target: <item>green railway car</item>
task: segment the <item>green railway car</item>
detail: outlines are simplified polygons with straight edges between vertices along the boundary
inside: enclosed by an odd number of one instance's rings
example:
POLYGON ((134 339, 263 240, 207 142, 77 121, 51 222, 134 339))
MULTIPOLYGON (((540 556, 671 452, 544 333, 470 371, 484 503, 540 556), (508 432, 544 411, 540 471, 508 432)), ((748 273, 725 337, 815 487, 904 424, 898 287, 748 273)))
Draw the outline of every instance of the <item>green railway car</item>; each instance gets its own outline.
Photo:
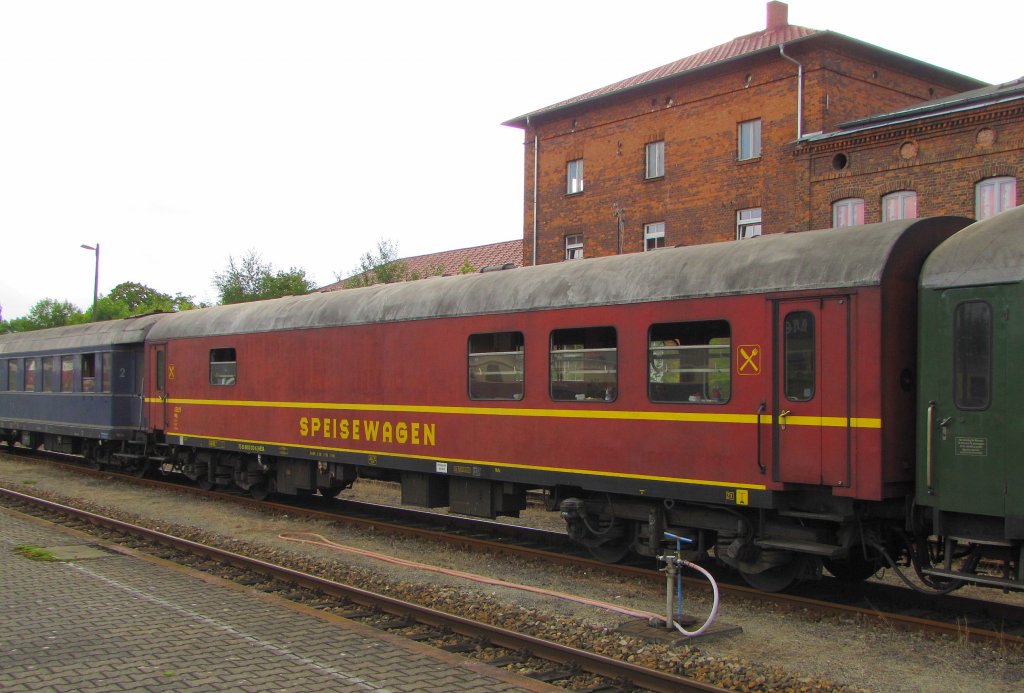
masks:
POLYGON ((937 565, 924 571, 940 580, 971 574, 971 581, 1019 589, 1024 587, 1024 402, 1024 206, 964 228, 937 248, 926 262, 921 277, 919 328, 918 449, 916 503, 923 510, 924 534, 931 532, 937 565))

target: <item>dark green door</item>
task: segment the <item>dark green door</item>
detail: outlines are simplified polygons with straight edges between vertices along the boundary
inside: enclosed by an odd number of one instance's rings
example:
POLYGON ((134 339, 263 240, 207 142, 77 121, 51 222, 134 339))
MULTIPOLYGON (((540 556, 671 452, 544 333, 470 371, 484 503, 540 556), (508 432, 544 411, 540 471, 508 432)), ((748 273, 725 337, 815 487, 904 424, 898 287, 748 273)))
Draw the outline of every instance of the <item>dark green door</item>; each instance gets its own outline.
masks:
POLYGON ((1009 318, 1007 286, 950 289, 924 293, 922 304, 920 355, 921 359, 918 452, 918 502, 944 511, 1003 516, 1007 509, 1007 457, 1013 434, 1008 428, 1008 421, 1020 425, 1011 415, 1013 388, 1007 382, 1008 353, 1006 349, 1009 318))

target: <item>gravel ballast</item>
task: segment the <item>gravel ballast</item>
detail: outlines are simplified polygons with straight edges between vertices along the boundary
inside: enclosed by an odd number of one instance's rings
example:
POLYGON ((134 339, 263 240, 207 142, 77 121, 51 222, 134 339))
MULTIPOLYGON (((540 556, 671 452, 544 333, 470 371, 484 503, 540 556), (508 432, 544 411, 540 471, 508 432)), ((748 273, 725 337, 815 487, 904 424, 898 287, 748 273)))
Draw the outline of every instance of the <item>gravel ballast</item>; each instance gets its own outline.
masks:
MULTIPOLYGON (((149 526, 187 530, 189 538, 248 553, 258 551, 259 557, 405 598, 416 594, 430 606, 477 618, 505 619, 510 628, 517 622, 534 622, 536 636, 557 638, 557 632, 570 622, 588 625, 594 650, 649 665, 652 659, 673 658, 688 675, 715 672, 715 683, 743 690, 843 691, 1018 691, 1024 688, 1024 652, 898 631, 873 622, 804 615, 745 600, 725 600, 718 619, 742 627, 742 633, 670 647, 640 642, 613 631, 628 618, 614 612, 532 593, 384 563, 369 557, 284 541, 278 535, 295 532, 315 532, 344 545, 467 572, 573 594, 637 610, 661 613, 665 599, 662 589, 645 582, 513 558, 496 557, 367 530, 278 515, 267 515, 225 503, 74 474, 23 458, 0 454, 0 485, 44 497, 88 502, 88 509, 144 521, 149 526)), ((551 527, 558 514, 528 509, 521 524, 551 527)), ((356 491, 373 501, 392 492, 384 485, 357 483, 356 491)), ((687 610, 701 617, 710 606, 706 595, 685 595, 687 610)))

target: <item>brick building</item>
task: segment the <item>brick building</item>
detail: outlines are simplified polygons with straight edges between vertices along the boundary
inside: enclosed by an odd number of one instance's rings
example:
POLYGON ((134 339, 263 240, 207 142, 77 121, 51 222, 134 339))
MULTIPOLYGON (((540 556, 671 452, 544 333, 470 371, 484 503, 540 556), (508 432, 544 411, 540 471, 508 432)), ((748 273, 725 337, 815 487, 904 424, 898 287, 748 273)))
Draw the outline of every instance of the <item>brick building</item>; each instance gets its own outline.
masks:
POLYGON ((931 216, 948 214, 984 218, 1016 205, 1018 182, 1024 174, 1024 78, 1004 84, 978 89, 841 124, 832 132, 806 137, 793 150, 800 169, 807 171, 811 228, 834 226, 839 215, 861 224, 908 216, 931 216))
POLYGON ((838 34, 789 24, 786 4, 768 2, 766 28, 678 61, 507 121, 525 132, 524 265, 741 238, 768 233, 880 220, 882 207, 905 214, 974 213, 975 193, 1005 202, 1021 173, 1021 101, 1012 84, 995 89, 977 80, 838 34), (963 190, 951 191, 945 172, 959 170, 963 190), (976 193, 976 185, 991 177, 1005 185, 976 193))

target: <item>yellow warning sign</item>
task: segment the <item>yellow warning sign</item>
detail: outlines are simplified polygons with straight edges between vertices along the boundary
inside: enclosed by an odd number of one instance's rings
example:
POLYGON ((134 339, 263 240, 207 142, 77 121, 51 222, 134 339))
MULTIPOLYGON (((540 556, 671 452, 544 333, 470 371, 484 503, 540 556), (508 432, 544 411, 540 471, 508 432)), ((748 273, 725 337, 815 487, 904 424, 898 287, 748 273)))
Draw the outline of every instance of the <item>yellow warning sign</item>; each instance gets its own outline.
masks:
POLYGON ((759 345, 739 345, 737 352, 737 373, 740 375, 759 375, 761 372, 761 350, 759 345))

